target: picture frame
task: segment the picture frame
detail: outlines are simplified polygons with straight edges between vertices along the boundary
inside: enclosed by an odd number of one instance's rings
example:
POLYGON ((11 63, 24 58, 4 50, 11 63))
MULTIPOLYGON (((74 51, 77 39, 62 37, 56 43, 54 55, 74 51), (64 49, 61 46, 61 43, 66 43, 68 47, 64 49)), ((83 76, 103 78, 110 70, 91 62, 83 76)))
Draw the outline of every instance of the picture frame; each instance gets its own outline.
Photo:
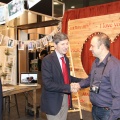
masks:
POLYGON ((28 45, 28 50, 33 50, 34 48, 33 42, 29 42, 28 45))
POLYGON ((14 44, 14 40, 13 39, 9 39, 7 44, 8 48, 13 48, 14 44))
POLYGON ((37 49, 40 48, 40 40, 37 40, 36 43, 36 47, 37 49))
POLYGON ((24 41, 18 41, 18 50, 24 50, 24 41))

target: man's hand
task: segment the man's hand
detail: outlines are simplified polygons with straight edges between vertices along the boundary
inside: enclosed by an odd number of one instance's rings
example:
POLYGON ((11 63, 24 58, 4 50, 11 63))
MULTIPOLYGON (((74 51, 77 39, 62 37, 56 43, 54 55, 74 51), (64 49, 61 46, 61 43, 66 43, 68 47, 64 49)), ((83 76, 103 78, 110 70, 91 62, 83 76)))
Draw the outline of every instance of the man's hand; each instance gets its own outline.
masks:
POLYGON ((77 92, 80 88, 80 87, 79 83, 72 83, 70 84, 71 88, 71 92, 77 92))

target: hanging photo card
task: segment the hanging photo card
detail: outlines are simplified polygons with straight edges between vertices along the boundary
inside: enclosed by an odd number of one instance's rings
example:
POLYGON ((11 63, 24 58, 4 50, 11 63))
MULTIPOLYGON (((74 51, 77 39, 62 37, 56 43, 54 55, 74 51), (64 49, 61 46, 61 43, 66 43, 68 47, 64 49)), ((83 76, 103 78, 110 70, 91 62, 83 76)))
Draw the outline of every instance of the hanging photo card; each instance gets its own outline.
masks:
POLYGON ((34 5, 41 1, 42 0, 28 0, 28 4, 29 8, 33 7, 34 5))
POLYGON ((48 45, 48 41, 46 40, 49 38, 45 37, 43 39, 42 37, 42 42, 44 46, 48 45))
POLYGON ((33 42, 33 48, 35 51, 36 47, 36 42, 33 42))
POLYGON ((0 6, 0 24, 4 24, 6 21, 6 6, 8 5, 3 5, 5 6, 0 6))
POLYGON ((24 11, 24 1, 22 0, 12 0, 12 1, 8 3, 8 19, 11 20, 21 15, 24 11))
POLYGON ((37 40, 36 43, 36 47, 37 49, 40 48, 40 40, 37 40))
POLYGON ((46 36, 48 42, 49 40, 49 42, 53 41, 53 37, 50 33, 50 35, 46 36))
POLYGON ((24 50, 24 41, 18 41, 18 50, 24 50))
POLYGON ((44 46, 42 40, 44 38, 40 39, 40 47, 41 49, 45 47, 44 46))
POLYGON ((28 50, 33 50, 34 48, 34 44, 33 46, 34 43, 33 42, 29 42, 28 45, 28 50))
POLYGON ((14 40, 10 39, 8 41, 7 47, 8 45, 8 48, 13 48, 14 44, 14 40))

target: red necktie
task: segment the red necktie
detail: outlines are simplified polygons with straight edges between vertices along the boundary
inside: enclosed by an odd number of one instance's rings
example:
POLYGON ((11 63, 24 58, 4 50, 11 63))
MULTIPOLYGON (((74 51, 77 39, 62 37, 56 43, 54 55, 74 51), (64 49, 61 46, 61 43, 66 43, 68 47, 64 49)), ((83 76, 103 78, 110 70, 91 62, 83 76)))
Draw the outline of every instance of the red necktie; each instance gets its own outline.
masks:
MULTIPOLYGON (((64 57, 61 57, 62 63, 62 71, 64 79, 64 82, 65 84, 69 84, 70 83, 68 75, 68 70, 65 62, 64 57)), ((70 107, 70 95, 68 95, 68 104, 70 107)))

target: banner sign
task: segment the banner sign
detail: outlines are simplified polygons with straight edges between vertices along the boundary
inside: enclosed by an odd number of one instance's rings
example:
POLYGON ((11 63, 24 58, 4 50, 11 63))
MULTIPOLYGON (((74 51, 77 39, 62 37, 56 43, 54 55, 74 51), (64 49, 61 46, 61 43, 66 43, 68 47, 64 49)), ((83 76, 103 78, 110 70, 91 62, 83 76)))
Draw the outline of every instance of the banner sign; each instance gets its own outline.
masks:
POLYGON ((3 5, 5 6, 1 6, 0 9, 0 24, 4 24, 6 21, 6 9, 7 5, 3 5))
MULTIPOLYGON (((91 36, 93 33, 100 32, 104 33, 110 37, 112 43, 114 41, 116 37, 120 32, 120 13, 115 13, 117 14, 112 14, 108 15, 93 17, 85 18, 81 19, 71 20, 68 22, 68 35, 70 43, 70 46, 71 56, 73 60, 74 69, 75 73, 75 76, 81 78, 86 78, 87 76, 82 65, 81 58, 81 54, 83 46, 83 43, 84 45, 86 40, 87 42, 87 38, 91 36)), ((83 109, 91 111, 91 104, 89 100, 89 88, 78 91, 79 92, 80 102, 83 109)))
POLYGON ((24 11, 24 1, 22 0, 12 0, 12 1, 8 3, 8 20, 11 20, 21 15, 24 11))

